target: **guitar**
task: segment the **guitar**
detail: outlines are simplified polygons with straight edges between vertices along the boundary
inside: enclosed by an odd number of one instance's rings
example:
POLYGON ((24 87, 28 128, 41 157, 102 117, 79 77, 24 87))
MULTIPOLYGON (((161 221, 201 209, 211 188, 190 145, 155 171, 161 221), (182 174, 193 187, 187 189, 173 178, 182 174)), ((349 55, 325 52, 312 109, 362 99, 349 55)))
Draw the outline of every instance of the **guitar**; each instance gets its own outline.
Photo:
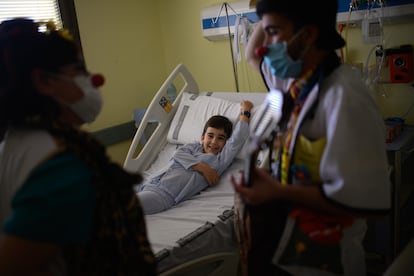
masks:
MULTIPOLYGON (((274 245, 262 240, 267 235, 272 234, 274 227, 261 227, 266 225, 264 221, 267 217, 268 212, 274 208, 267 209, 268 205, 254 206, 246 205, 236 193, 235 204, 235 220, 239 244, 240 253, 241 275, 266 275, 271 268, 266 266, 271 263, 271 261, 274 245)), ((260 110, 257 111, 258 118, 255 124, 251 126, 251 131, 248 142, 249 147, 244 169, 243 178, 244 185, 248 186, 252 186, 252 171, 256 166, 257 156, 260 151, 269 147, 278 131, 279 125, 278 125, 283 113, 284 97, 282 92, 278 90, 271 90, 267 96, 260 110)))

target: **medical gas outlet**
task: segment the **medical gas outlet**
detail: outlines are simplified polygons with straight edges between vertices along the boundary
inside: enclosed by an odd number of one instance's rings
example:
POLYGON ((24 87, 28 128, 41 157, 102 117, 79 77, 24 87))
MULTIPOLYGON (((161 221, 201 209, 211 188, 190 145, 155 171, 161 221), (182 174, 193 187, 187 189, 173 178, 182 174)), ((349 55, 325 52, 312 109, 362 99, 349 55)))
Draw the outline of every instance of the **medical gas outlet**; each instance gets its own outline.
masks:
POLYGON ((379 48, 376 52, 377 67, 381 65, 382 67, 379 78, 380 82, 391 83, 408 83, 414 80, 413 55, 413 49, 411 45, 403 45, 397 48, 393 48, 385 49, 379 48))

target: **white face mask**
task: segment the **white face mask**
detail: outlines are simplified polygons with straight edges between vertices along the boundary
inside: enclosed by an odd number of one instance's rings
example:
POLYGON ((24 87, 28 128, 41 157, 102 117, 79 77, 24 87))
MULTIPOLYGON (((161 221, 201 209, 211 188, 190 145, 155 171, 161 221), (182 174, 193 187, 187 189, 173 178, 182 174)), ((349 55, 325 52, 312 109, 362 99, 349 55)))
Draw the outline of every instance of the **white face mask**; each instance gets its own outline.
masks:
POLYGON ((99 114, 102 108, 103 102, 102 96, 100 91, 98 87, 102 86, 104 82, 103 76, 99 74, 89 75, 79 75, 75 77, 70 77, 53 73, 49 73, 50 76, 71 82, 75 83, 79 87, 83 93, 83 97, 77 102, 72 104, 66 102, 62 100, 57 100, 62 104, 66 105, 85 123, 90 123, 94 121, 99 114))
POLYGON ((73 104, 69 104, 69 106, 72 110, 74 112, 86 123, 90 123, 94 121, 99 114, 102 108, 103 102, 101 93, 98 88, 93 86, 91 76, 80 75, 73 78, 73 80, 82 91, 84 95, 79 101, 73 104))
POLYGON ((296 79, 290 78, 285 78, 287 79, 280 78, 272 74, 271 75, 270 69, 263 61, 262 65, 262 69, 265 72, 269 71, 270 75, 264 74, 266 81, 271 87, 271 89, 282 90, 280 91, 286 92, 289 90, 291 83, 296 79))

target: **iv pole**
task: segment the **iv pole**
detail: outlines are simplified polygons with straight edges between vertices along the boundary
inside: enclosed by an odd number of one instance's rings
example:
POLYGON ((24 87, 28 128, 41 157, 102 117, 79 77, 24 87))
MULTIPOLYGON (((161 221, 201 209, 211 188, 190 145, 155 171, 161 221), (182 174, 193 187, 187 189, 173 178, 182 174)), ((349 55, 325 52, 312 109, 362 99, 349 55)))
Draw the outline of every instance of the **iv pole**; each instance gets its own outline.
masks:
POLYGON ((226 2, 224 2, 221 6, 219 13, 216 18, 216 22, 217 21, 224 6, 225 10, 226 16, 226 22, 228 34, 229 43, 231 56, 233 71, 234 79, 236 88, 236 92, 239 92, 239 87, 237 69, 236 64, 234 59, 233 46, 231 37, 230 24, 229 19, 228 8, 230 8, 238 17, 238 15, 230 5, 226 2))
POLYGON ((239 92, 239 85, 238 80, 237 67, 234 58, 233 48, 231 35, 230 28, 229 17, 228 12, 228 8, 229 4, 226 2, 224 2, 226 14, 226 21, 228 32, 229 43, 231 56, 233 70, 234 80, 235 80, 236 92, 239 92))

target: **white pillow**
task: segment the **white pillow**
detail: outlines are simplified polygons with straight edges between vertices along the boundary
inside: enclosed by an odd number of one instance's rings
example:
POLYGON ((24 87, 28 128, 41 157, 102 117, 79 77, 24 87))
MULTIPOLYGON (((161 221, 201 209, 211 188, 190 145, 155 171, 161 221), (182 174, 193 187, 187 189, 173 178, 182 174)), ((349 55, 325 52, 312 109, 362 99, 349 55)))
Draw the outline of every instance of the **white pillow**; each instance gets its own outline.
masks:
POLYGON ((209 118, 214 115, 222 115, 228 118, 234 123, 238 120, 240 112, 240 103, 234 102, 205 95, 200 95, 187 92, 183 92, 180 104, 171 124, 169 130, 167 137, 168 142, 172 143, 181 144, 191 143, 200 141, 204 125, 209 118))
MULTIPOLYGON (((167 137, 168 142, 178 144, 184 144, 198 142, 200 141, 204 125, 209 118, 214 115, 223 115, 230 119, 234 125, 238 122, 240 114, 240 102, 235 102, 211 96, 194 94, 187 92, 183 92, 180 104, 170 126, 167 137)), ((252 116, 250 121, 250 125, 253 125, 258 118, 254 116, 256 112, 261 106, 255 106, 251 111, 252 116)), ((245 145, 238 156, 239 158, 243 158, 247 149, 246 145, 245 145)))

